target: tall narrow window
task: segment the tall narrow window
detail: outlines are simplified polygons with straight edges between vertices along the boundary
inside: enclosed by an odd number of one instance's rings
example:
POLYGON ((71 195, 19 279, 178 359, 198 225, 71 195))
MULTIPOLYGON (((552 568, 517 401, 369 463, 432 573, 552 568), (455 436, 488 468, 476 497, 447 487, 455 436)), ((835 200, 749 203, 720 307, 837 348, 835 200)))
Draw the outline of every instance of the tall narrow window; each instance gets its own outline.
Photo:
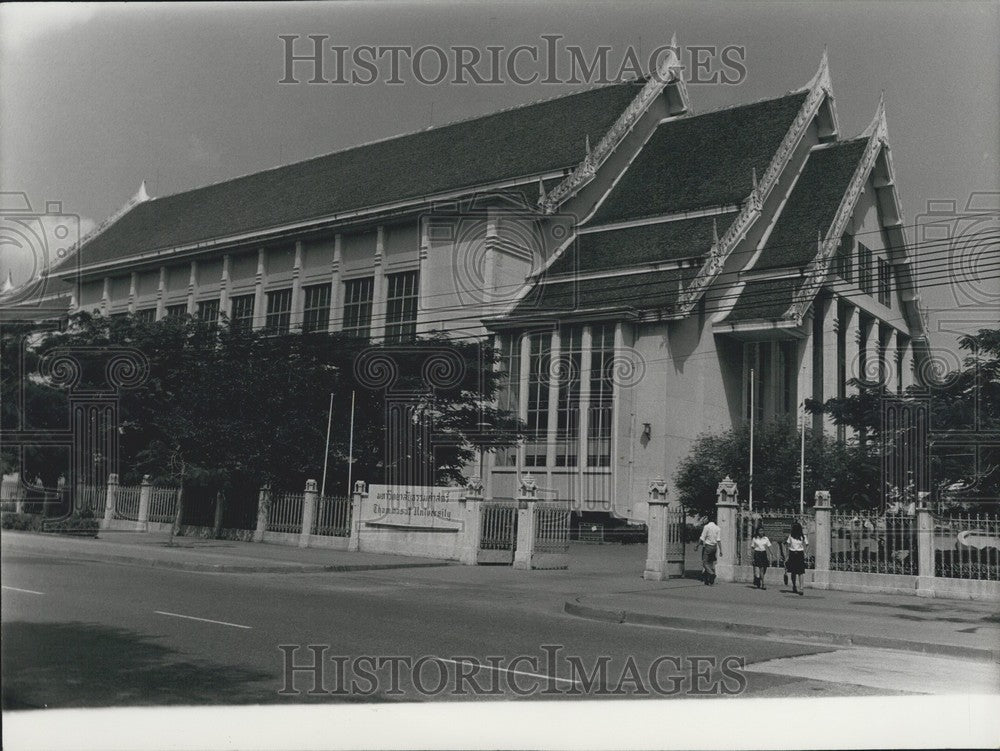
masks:
POLYGON ((872 251, 864 245, 859 242, 858 259, 859 283, 860 290, 867 294, 871 294, 874 288, 873 283, 873 262, 872 251))
POLYGON ((134 315, 137 321, 141 323, 151 323, 155 321, 156 315, 156 308, 146 308, 142 309, 136 310, 134 315))
MULTIPOLYGON (((519 335, 512 333, 499 336, 500 358, 499 368, 500 374, 500 385, 498 397, 498 409, 506 410, 515 416, 519 415, 520 395, 520 367, 521 361, 520 352, 521 348, 519 335)), ((497 450, 497 466, 516 466, 517 460, 517 448, 515 446, 497 450)))
POLYGON ((851 234, 845 232, 841 239, 836 258, 836 270, 839 277, 848 282, 853 282, 853 270, 854 239, 851 234))
POLYGON ((304 300, 303 333, 324 332, 328 330, 330 312, 331 290, 330 284, 322 284, 304 287, 304 300))
POLYGON ((197 317, 211 326, 215 326, 218 322, 220 306, 220 301, 217 299, 213 300, 206 300, 198 302, 197 307, 197 317))
POLYGON ((878 301, 883 305, 887 307, 891 307, 891 282, 892 278, 891 271, 891 267, 885 259, 878 258, 878 301))
POLYGON ((186 315, 187 311, 187 307, 186 303, 180 303, 166 306, 165 311, 165 318, 180 318, 186 315))
POLYGON ((580 387, 582 356, 582 327, 576 326, 563 329, 560 333, 560 355, 553 375, 558 376, 557 425, 555 466, 573 467, 578 466, 579 434, 580 387))
POLYGON ((409 271, 388 275, 387 280, 388 287, 386 302, 386 343, 394 343, 414 340, 416 331, 417 297, 417 271, 409 271))
POLYGON ((231 300, 231 310, 230 325, 234 330, 247 329, 251 329, 253 325, 255 300, 255 296, 251 293, 246 295, 234 296, 231 300))
POLYGON ((590 377, 590 391, 587 438, 587 465, 591 467, 609 467, 611 462, 612 425, 613 411, 614 344, 615 324, 593 325, 592 332, 592 347, 590 377))
POLYGON ((291 288, 267 292, 267 307, 265 325, 266 333, 282 335, 288 334, 290 330, 291 308, 291 301, 292 291, 291 288))
POLYGON ((534 467, 544 467, 547 463, 548 404, 550 380, 551 332, 535 332, 530 335, 530 350, 527 403, 527 421, 525 447, 525 466, 534 467))
POLYGON ((374 277, 365 277, 357 279, 352 279, 345 282, 344 315, 343 331, 351 336, 366 339, 370 338, 374 277))

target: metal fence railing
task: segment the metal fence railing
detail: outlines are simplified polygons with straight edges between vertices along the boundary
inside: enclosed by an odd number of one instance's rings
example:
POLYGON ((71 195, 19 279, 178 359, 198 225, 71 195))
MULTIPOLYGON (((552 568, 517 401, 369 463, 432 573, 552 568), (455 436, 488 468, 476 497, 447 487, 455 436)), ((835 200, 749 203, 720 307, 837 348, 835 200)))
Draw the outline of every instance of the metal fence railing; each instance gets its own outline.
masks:
POLYGON ((533 511, 535 516, 535 548, 538 552, 553 553, 566 553, 569 549, 569 537, 571 517, 571 513, 568 502, 564 501, 535 502, 533 511))
POLYGON ((513 550, 514 544, 515 523, 517 512, 517 504, 510 502, 484 502, 481 507, 481 521, 480 550, 513 550))
POLYGON ((102 516, 106 505, 107 490, 106 486, 81 484, 76 486, 74 492, 74 505, 76 510, 88 510, 95 516, 102 516))
POLYGON ((304 499, 304 493, 274 492, 271 496, 271 500, 268 515, 268 530, 273 532, 294 533, 301 533, 304 499))
POLYGON ((114 519, 137 521, 139 517, 139 507, 140 503, 141 487, 137 485, 133 486, 119 485, 117 489, 117 493, 115 502, 114 519))
POLYGON ((149 514, 149 522, 169 523, 174 521, 176 514, 178 488, 162 487, 154 487, 151 491, 149 514))
POLYGON ((836 571, 885 574, 914 575, 918 574, 917 529, 916 517, 905 514, 880 514, 874 511, 860 511, 852 512, 834 511, 831 516, 831 536, 830 569, 836 571))
POLYGON ((956 514, 934 516, 934 538, 935 576, 965 579, 974 579, 996 581, 1000 580, 1000 516, 983 514, 956 514))
POLYGON ((793 522, 801 523, 807 542, 805 561, 806 568, 815 568, 815 547, 816 527, 814 515, 809 511, 802 515, 797 510, 756 508, 752 512, 745 508, 740 509, 737 516, 737 542, 735 554, 736 565, 752 565, 752 557, 750 553, 750 542, 756 528, 761 525, 771 544, 768 556, 772 567, 784 567, 787 559, 787 541, 793 522))
POLYGON ((12 512, 16 511, 18 502, 23 503, 26 497, 26 490, 19 479, 5 479, 0 482, 0 509, 5 512, 12 512))
POLYGON ((342 497, 322 496, 318 498, 317 509, 312 533, 324 536, 336 536, 345 537, 350 536, 352 506, 351 497, 342 497))

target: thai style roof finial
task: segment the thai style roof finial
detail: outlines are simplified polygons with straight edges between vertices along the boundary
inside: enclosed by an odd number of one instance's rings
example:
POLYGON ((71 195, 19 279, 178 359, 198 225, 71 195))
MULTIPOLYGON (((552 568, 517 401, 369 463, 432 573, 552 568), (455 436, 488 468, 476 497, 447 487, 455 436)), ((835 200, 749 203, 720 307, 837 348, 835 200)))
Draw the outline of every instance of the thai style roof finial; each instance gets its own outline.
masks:
POLYGON ((880 135, 884 138, 887 134, 885 115, 885 92, 882 90, 876 111, 872 120, 862 134, 863 137, 869 138, 881 131, 880 135))
POLYGON ((752 190, 757 193, 758 188, 758 184, 756 172, 756 168, 752 166, 752 190))
POLYGON ((811 90, 818 87, 827 89, 829 92, 832 88, 830 77, 828 52, 828 48, 824 45, 824 50, 817 71, 808 83, 798 91, 804 91, 811 90))
POLYGON ((134 198, 135 202, 142 202, 150 199, 148 194, 146 182, 147 181, 143 180, 134 198))
POLYGON ((2 288, 0 288, 0 294, 5 294, 13 290, 14 286, 12 278, 12 271, 8 269, 7 277, 3 284, 2 288))
POLYGON ((591 150, 589 134, 588 133, 585 137, 585 152, 587 156, 589 156, 591 152, 591 150))

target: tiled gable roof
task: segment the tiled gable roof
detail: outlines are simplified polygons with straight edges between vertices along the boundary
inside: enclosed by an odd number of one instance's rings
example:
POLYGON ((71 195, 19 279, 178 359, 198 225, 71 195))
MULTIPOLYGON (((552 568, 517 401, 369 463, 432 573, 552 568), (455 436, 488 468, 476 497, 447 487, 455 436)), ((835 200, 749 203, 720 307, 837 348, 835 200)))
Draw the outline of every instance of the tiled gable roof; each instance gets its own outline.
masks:
POLYGON ((801 266, 808 264, 816 254, 818 234, 826 235, 867 145, 867 137, 834 144, 811 152, 769 237, 761 257, 754 266, 755 270, 801 266))
POLYGON ((82 264, 87 265, 285 225, 424 196, 571 168, 584 158, 586 137, 595 142, 607 131, 640 90, 642 82, 630 82, 598 88, 341 151, 141 203, 82 247, 82 264))
POLYGON ((713 241, 713 221, 720 236, 724 233, 738 213, 731 212, 715 216, 701 217, 583 233, 578 236, 573 246, 566 250, 549 269, 549 273, 592 272, 675 260, 707 253, 713 241))
POLYGON ((679 212, 719 205, 735 205, 745 200, 752 190, 753 171, 762 176, 808 95, 806 90, 774 99, 665 122, 660 125, 621 179, 597 210, 590 223, 597 224, 679 212))

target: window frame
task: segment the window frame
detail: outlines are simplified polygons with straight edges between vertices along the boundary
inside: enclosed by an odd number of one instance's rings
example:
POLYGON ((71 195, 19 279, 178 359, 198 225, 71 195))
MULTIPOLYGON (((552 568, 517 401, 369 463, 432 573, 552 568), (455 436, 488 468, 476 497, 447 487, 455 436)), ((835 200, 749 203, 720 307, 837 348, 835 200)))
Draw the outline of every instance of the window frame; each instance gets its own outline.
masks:
POLYGON ((349 336, 366 340, 371 339, 375 276, 363 276, 344 280, 344 303, 343 307, 342 332, 349 336), (367 291, 367 298, 363 295, 367 291))
POLYGON ((386 343, 400 343, 413 341, 416 337, 416 328, 419 291, 419 270, 409 270, 386 275, 386 298, 385 339, 386 343))

